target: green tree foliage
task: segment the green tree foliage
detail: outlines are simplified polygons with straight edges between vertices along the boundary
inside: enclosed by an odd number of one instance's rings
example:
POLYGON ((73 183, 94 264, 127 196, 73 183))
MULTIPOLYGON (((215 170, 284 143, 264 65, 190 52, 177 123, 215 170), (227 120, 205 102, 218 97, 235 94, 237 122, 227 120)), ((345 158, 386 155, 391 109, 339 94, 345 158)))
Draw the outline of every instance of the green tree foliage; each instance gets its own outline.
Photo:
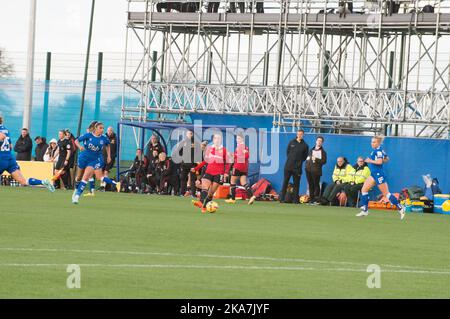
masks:
POLYGON ((12 63, 9 63, 6 58, 5 52, 1 47, 0 50, 0 78, 3 77, 9 76, 13 74, 13 67, 12 63))

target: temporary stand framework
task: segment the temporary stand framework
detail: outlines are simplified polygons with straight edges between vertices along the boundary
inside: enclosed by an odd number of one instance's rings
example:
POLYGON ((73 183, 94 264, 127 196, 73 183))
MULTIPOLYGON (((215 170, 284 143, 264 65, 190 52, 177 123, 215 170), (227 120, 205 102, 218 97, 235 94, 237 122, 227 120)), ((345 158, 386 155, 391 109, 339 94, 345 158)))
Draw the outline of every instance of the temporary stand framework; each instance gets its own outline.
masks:
POLYGON ((407 135, 448 138, 450 133, 450 106, 449 91, 450 69, 450 1, 394 1, 400 4, 399 13, 390 14, 385 1, 353 1, 353 14, 340 15, 339 1, 305 1, 264 1, 264 13, 256 13, 256 1, 246 1, 244 12, 230 13, 230 1, 220 1, 218 13, 207 12, 208 5, 218 1, 129 1, 124 79, 124 96, 122 106, 122 120, 142 122, 154 120, 150 115, 158 114, 158 120, 164 120, 166 114, 176 114, 181 122, 187 114, 193 113, 273 116, 273 127, 282 129, 295 128, 307 121, 314 130, 330 129, 334 132, 349 131, 376 131, 391 135, 407 135), (197 12, 157 12, 160 7, 182 3, 197 3, 197 12), (133 90, 140 95, 139 103, 130 105, 125 98, 126 90, 133 90), (140 62, 136 65, 127 62, 132 54, 136 55, 136 42, 140 62), (425 13, 422 7, 431 3, 434 7, 434 13, 425 13))

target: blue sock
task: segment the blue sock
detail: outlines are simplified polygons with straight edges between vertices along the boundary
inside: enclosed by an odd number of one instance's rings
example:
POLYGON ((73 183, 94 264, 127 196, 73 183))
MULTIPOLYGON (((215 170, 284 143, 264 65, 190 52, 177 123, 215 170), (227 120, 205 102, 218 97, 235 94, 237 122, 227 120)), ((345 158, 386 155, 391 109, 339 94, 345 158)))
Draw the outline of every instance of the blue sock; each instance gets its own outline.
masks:
POLYGON ((80 197, 83 192, 87 184, 87 182, 83 180, 83 181, 80 182, 77 188, 76 193, 80 197))
POLYGON ((94 178, 90 178, 89 180, 90 192, 93 193, 95 188, 95 182, 94 178))
POLYGON ((38 179, 33 178, 29 178, 28 181, 28 185, 33 186, 42 185, 42 181, 38 179))
POLYGON ((366 212, 368 211, 369 195, 369 193, 361 193, 360 204, 361 209, 366 212))
POLYGON ((117 183, 109 178, 110 177, 103 177, 102 180, 102 182, 104 182, 108 184, 116 185, 117 183))
POLYGON ((398 210, 401 210, 402 209, 402 205, 398 202, 398 200, 395 196, 390 193, 389 192, 386 196, 389 200, 391 204, 396 206, 398 210))

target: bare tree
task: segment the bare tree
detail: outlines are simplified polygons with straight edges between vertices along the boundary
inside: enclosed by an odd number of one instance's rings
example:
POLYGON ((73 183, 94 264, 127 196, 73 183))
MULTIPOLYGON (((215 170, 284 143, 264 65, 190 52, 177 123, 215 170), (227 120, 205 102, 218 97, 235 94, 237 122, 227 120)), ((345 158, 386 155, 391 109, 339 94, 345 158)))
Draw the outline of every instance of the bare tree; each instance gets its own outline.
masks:
POLYGON ((0 50, 0 78, 3 77, 8 76, 13 74, 13 67, 12 63, 9 63, 6 59, 4 51, 1 47, 0 50))

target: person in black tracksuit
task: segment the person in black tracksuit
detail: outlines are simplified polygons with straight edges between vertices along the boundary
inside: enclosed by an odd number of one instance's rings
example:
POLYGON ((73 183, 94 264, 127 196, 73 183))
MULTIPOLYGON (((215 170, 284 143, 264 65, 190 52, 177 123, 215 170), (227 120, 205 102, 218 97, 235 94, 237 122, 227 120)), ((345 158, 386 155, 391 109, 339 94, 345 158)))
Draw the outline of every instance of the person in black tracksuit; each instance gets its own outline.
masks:
POLYGON ((159 161, 159 157, 157 153, 157 151, 153 151, 154 155, 152 159, 149 159, 149 163, 147 169, 147 176, 146 174, 147 179, 147 183, 148 187, 147 192, 149 193, 153 193, 157 192, 157 188, 156 171, 156 166, 158 165, 159 161))
MULTIPOLYGON (((245 2, 237 2, 238 7, 240 11, 240 13, 245 13, 245 2)), ((231 13, 235 13, 237 12, 236 7, 236 3, 234 2, 230 2, 230 11, 231 13)))
POLYGON ((168 158, 164 152, 159 154, 159 160, 155 168, 155 179, 157 183, 157 186, 159 194, 170 195, 173 190, 174 195, 178 196, 177 183, 178 185, 178 176, 174 169, 175 167, 173 161, 169 158, 168 158))
POLYGON ((220 5, 220 1, 215 1, 216 0, 212 1, 208 1, 207 10, 208 13, 217 13, 220 5))
POLYGON ((391 0, 387 0, 387 15, 392 16, 392 14, 396 14, 398 13, 400 8, 400 4, 399 1, 391 0))
POLYGON ((196 166, 196 163, 200 160, 196 158, 196 152, 198 153, 197 157, 200 157, 201 147, 200 143, 194 138, 194 133, 190 130, 186 132, 186 138, 176 145, 172 157, 176 157, 177 159, 181 159, 180 172, 180 195, 185 195, 188 187, 190 191, 190 196, 195 196, 196 190, 195 182, 196 180, 196 176, 195 172, 190 171, 196 166), (188 186, 188 178, 189 180, 189 188, 188 186))
POLYGON ((305 164, 305 169, 307 177, 309 189, 310 203, 318 203, 320 198, 320 181, 322 174, 322 167, 326 164, 327 160, 327 154, 323 148, 324 137, 318 136, 316 140, 316 144, 314 148, 310 149, 305 164))
POLYGON ((163 145, 160 143, 159 138, 157 135, 152 135, 150 139, 150 142, 147 147, 145 156, 146 155, 147 156, 149 160, 153 160, 155 156, 154 153, 156 150, 156 158, 158 157, 161 152, 166 152, 166 151, 163 145))
POLYGON ((308 146, 303 139, 304 131, 301 129, 297 131, 297 137, 289 142, 287 149, 287 159, 284 168, 284 179, 280 198, 280 202, 284 202, 287 188, 289 183, 290 178, 293 177, 294 194, 294 198, 293 202, 298 204, 299 200, 299 188, 302 171, 302 166, 308 155, 308 146))
POLYGON ((197 165, 198 165, 204 161, 205 154, 208 143, 208 141, 202 141, 201 146, 201 160, 196 161, 196 165, 191 170, 192 174, 193 172, 195 176, 194 182, 195 192, 193 193, 195 198, 196 196, 197 198, 196 194, 201 191, 201 180, 204 175, 205 175, 207 167, 207 163, 197 171, 196 169, 197 165))
POLYGON ((136 191, 144 191, 146 190, 147 180, 147 172, 149 164, 149 160, 147 156, 143 154, 142 149, 137 148, 139 149, 136 150, 136 155, 132 166, 130 169, 130 176, 135 178, 135 183, 136 191))
MULTIPOLYGON (((110 152, 111 162, 109 163, 105 163, 104 172, 104 176, 108 177, 109 173, 114 166, 117 154, 117 136, 112 127, 108 127, 106 135, 110 142, 110 152)), ((106 149, 105 147, 104 150, 103 154, 104 158, 107 158, 107 154, 106 149)))

